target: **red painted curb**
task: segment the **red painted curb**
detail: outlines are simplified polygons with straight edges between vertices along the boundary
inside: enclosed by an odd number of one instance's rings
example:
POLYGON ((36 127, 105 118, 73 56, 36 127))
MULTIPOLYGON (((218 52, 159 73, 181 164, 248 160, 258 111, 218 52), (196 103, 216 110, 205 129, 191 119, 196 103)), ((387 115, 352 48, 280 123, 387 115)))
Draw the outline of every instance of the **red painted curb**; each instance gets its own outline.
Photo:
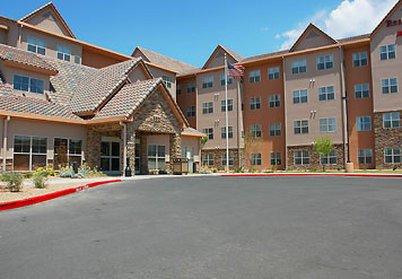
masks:
POLYGON ((12 201, 10 202, 0 203, 0 211, 12 209, 26 206, 42 202, 53 199, 85 190, 103 184, 111 183, 116 182, 120 182, 123 180, 119 179, 114 179, 116 180, 101 181, 97 182, 89 183, 85 185, 67 189, 39 196, 34 197, 21 200, 12 201))
POLYGON ((267 177, 288 176, 334 176, 353 177, 393 177, 402 178, 402 174, 368 174, 346 173, 269 173, 267 174, 223 174, 220 176, 225 177, 267 177))

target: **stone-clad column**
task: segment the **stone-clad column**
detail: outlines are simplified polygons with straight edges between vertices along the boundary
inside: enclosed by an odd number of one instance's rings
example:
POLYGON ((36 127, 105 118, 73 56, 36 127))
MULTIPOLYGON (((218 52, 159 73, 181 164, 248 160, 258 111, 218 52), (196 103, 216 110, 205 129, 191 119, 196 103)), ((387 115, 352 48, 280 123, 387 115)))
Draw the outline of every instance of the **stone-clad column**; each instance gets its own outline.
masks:
POLYGON ((127 130, 126 141, 127 147, 126 145, 127 151, 127 158, 122 158, 126 161, 128 157, 128 164, 130 167, 133 176, 134 174, 135 176, 135 144, 136 134, 133 125, 131 124, 132 125, 127 125, 127 130))
POLYGON ((95 167, 99 168, 100 166, 100 155, 101 141, 101 137, 100 133, 95 130, 94 127, 88 127, 87 135, 86 152, 86 162, 91 168, 95 167))
POLYGON ((170 135, 170 150, 169 155, 170 153, 169 165, 168 169, 171 173, 173 170, 173 162, 174 158, 181 157, 181 148, 182 144, 181 139, 181 134, 177 133, 170 135))

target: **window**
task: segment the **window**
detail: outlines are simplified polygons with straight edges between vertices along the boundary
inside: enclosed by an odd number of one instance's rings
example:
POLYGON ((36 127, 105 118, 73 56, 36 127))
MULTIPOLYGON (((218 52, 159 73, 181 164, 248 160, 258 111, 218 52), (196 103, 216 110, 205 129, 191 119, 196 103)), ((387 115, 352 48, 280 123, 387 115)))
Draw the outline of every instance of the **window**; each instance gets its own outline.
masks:
POLYGON ((249 82, 251 83, 255 83, 260 81, 260 70, 254 70, 256 71, 251 71, 249 74, 249 82))
MULTIPOLYGON (((222 139, 226 139, 226 127, 222 127, 221 130, 221 137, 222 139)), ((234 127, 230 126, 228 128, 228 136, 229 138, 233 138, 233 128, 234 127)))
POLYGON ((380 60, 396 59, 395 45, 393 44, 389 45, 380 46, 380 60))
MULTIPOLYGON (((222 74, 221 77, 221 85, 224 86, 225 84, 225 74, 222 74)), ((229 76, 228 77, 228 85, 233 83, 233 77, 229 76)))
POLYGON ((369 91, 369 84, 367 83, 363 83, 365 84, 358 84, 354 85, 354 88, 355 98, 368 98, 370 96, 369 91))
POLYGON ((307 103, 308 99, 307 94, 307 89, 302 89, 304 90, 299 90, 293 91, 293 102, 294 104, 301 103, 307 103))
POLYGON ((294 164, 297 165, 305 165, 310 164, 310 152, 305 150, 296 150, 294 153, 294 164))
POLYGON ((358 163, 361 164, 371 164, 373 161, 373 154, 372 149, 360 149, 362 150, 358 150, 358 163))
POLYGON ((203 131, 203 133, 207 135, 208 139, 212 140, 214 138, 213 129, 214 128, 204 128, 203 131))
POLYGON ((299 121, 294 121, 294 133, 297 134, 305 134, 309 133, 309 121, 307 120, 297 120, 299 121))
POLYGON ((252 153, 250 157, 251 165, 255 166, 256 165, 261 165, 262 163, 262 157, 261 153, 252 153))
POLYGON ((180 95, 181 93, 181 85, 177 85, 176 88, 176 95, 180 95))
POLYGON ((371 116, 361 116, 356 118, 357 126, 357 131, 370 131, 371 129, 371 116))
POLYGON ((19 171, 31 171, 35 170, 40 167, 46 166, 47 162, 47 138, 38 137, 22 136, 14 136, 14 160, 14 170, 19 171))
POLYGON ((166 76, 162 76, 162 78, 167 88, 171 88, 172 87, 172 83, 174 83, 174 79, 171 77, 166 76))
POLYGON ((68 163, 76 163, 80 165, 82 160, 82 140, 71 139, 61 138, 54 138, 54 165, 57 170, 60 166, 64 166, 68 163))
POLYGON ((320 132, 322 133, 331 132, 335 132, 336 130, 336 119, 334 118, 322 118, 324 119, 319 119, 320 132))
POLYGON ((272 152, 270 155, 270 164, 273 165, 281 165, 282 163, 281 157, 281 153, 279 152, 272 152))
POLYGON ((71 53, 70 48, 64 46, 58 45, 57 52, 57 58, 61 60, 70 61, 70 59, 71 53))
POLYGON ((35 93, 43 94, 44 92, 44 81, 39 79, 31 78, 30 79, 30 92, 35 93))
POLYGON ((364 66, 368 64, 368 57, 367 52, 361 52, 357 53, 353 53, 353 66, 355 67, 364 66))
POLYGON ((14 75, 14 85, 13 87, 15 90, 28 91, 29 85, 29 78, 24 76, 14 75))
POLYGON ((336 150, 332 150, 327 156, 321 156, 321 163, 322 165, 333 164, 337 164, 337 152, 336 150))
MULTIPOLYGON (((227 104, 228 111, 233 111, 233 99, 228 99, 228 106, 227 104)), ((226 100, 222 100, 221 103, 221 111, 224 112, 226 111, 226 100)))
POLYGON ((262 126, 260 125, 251 125, 250 129, 251 137, 253 138, 257 138, 262 137, 262 126))
POLYGON ((261 107, 261 98, 259 97, 251 97, 250 100, 250 110, 254 110, 262 108, 261 107))
POLYGON ((330 55, 326 56, 322 56, 317 58, 317 69, 320 70, 328 69, 333 68, 333 55, 330 55))
POLYGON ((213 102, 205 102, 204 104, 203 102, 202 109, 203 114, 206 114, 213 113, 213 102))
POLYGON ((399 148, 386 148, 384 149, 385 163, 395 164, 397 164, 401 163, 401 149, 399 148))
POLYGON ((15 75, 14 76, 14 83, 13 87, 15 90, 19 90, 28 92, 43 94, 44 92, 44 81, 39 79, 31 78, 23 76, 15 75), (28 89, 29 86, 29 91, 28 89))
MULTIPOLYGON (((229 166, 233 166, 234 164, 234 156, 233 156, 229 154, 229 166)), ((222 155, 222 166, 226 166, 226 153, 222 155)))
POLYGON ((383 113, 383 127, 386 128, 396 128, 400 127, 400 113, 398 112, 393 112, 389 113, 383 113))
POLYGON ((74 56, 74 61, 76 64, 80 64, 81 60, 80 56, 74 56))
POLYGON ((214 158, 213 154, 203 154, 202 157, 202 163, 205 167, 205 165, 209 166, 213 166, 214 164, 214 158))
POLYGON ((398 91, 398 85, 397 78, 391 78, 389 79, 382 79, 381 84, 382 82, 382 93, 384 94, 393 93, 397 93, 398 91))
POLYGON ((279 79, 280 77, 280 72, 279 67, 275 67, 271 68, 268 68, 268 79, 270 80, 279 79))
POLYGON ((276 95, 270 95, 269 98, 269 107, 272 108, 276 107, 280 107, 280 102, 281 104, 280 99, 281 99, 279 94, 274 94, 276 95))
POLYGON ((334 92, 334 88, 333 86, 329 86, 327 87, 320 87, 319 90, 319 100, 322 101, 329 100, 333 100, 335 96, 334 92))
POLYGON ((281 123, 273 123, 271 124, 270 125, 270 136, 281 136, 281 123))
POLYGON ((292 74, 306 73, 305 72, 307 71, 306 64, 306 60, 300 60, 302 61, 298 61, 292 62, 292 74))
POLYGON ((195 83, 193 82, 189 83, 187 83, 187 93, 191 93, 195 92, 195 83))
POLYGON ((27 50, 32 52, 40 54, 45 55, 46 49, 46 45, 44 41, 30 37, 28 37, 27 44, 27 50))
POLYGON ((194 117, 196 114, 196 107, 194 106, 188 106, 187 109, 187 117, 194 117))
POLYGON ((148 147, 148 169, 151 170, 156 170, 165 171, 166 169, 165 147, 166 146, 162 145, 149 144, 148 147))
POLYGON ((208 76, 210 77, 206 77, 202 79, 202 88, 209 88, 213 87, 213 80, 214 82, 213 76, 208 76))

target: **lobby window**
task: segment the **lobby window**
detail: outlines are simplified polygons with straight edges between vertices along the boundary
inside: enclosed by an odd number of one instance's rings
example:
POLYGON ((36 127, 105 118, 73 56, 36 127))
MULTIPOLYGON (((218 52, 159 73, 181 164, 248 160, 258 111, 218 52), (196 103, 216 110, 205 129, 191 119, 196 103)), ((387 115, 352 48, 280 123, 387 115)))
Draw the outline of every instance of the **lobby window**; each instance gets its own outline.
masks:
POLYGON ((208 114, 213 113, 213 102, 206 102, 202 104, 202 113, 204 114, 208 114))
POLYGON ((262 165, 262 157, 261 153, 252 153, 250 156, 250 162, 252 166, 258 165, 262 165))
POLYGON ((307 120, 296 120, 298 121, 294 121, 294 133, 297 134, 305 134, 309 133, 309 121, 307 120))
POLYGON ((279 94, 274 94, 276 95, 270 95, 269 98, 269 107, 272 108, 276 107, 280 107, 280 103, 281 103, 280 99, 281 99, 279 94))
POLYGON ((268 79, 270 80, 279 79, 280 77, 280 71, 279 67, 271 67, 273 68, 268 68, 268 79))
POLYGON ((28 37, 27 42, 27 50, 29 51, 43 55, 45 55, 46 51, 46 45, 44 41, 32 37, 28 37))
POLYGON ((174 79, 171 77, 166 76, 162 76, 162 78, 167 88, 171 88, 172 87, 172 83, 174 83, 174 79))
POLYGON ((356 53, 353 53, 353 66, 355 67, 364 66, 368 64, 368 57, 367 52, 360 52, 356 53))
POLYGON ((365 84, 358 84, 354 85, 354 89, 355 97, 356 99, 363 98, 369 98, 370 95, 369 90, 369 84, 367 83, 363 83, 365 84))
POLYGON ((163 145, 159 145, 151 144, 149 145, 148 146, 148 169, 151 170, 158 170, 165 171, 166 169, 166 163, 165 146, 163 145))
MULTIPOLYGON (((76 163, 81 166, 82 156, 82 140, 71 139, 61 138, 54 138, 54 163, 55 168, 59 169, 59 166, 64 166, 68 163, 76 163)), ((103 150, 104 152, 104 147, 103 150)))
POLYGON ((294 164, 297 165, 306 165, 310 164, 310 152, 305 150, 296 150, 294 153, 294 164))
POLYGON ((372 149, 362 149, 358 150, 358 163, 361 164, 371 164, 373 161, 373 153, 372 149))
POLYGON ((361 116, 356 118, 357 127, 357 131, 370 131, 371 129, 371 116, 361 116))
POLYGON ((187 87, 187 93, 191 93, 195 92, 195 83, 193 82, 189 82, 191 83, 187 83, 186 89, 187 87))
POLYGON ((196 114, 196 106, 188 106, 186 110, 187 113, 187 117, 194 117, 196 114))
POLYGON ((281 136, 281 123, 271 123, 270 126, 270 136, 281 136))
POLYGON ((400 127, 400 113, 398 112, 392 112, 390 113, 383 113, 383 128, 387 129, 390 128, 396 128, 400 127))
MULTIPOLYGON (((221 85, 224 86, 225 86, 225 74, 222 74, 221 77, 221 85)), ((229 76, 228 77, 228 85, 233 83, 233 77, 229 76)))
POLYGON ((317 69, 320 70, 328 69, 333 68, 333 55, 330 55, 326 56, 322 56, 317 58, 317 69))
POLYGON ((319 125, 321 134, 322 133, 331 132, 335 132, 336 130, 336 119, 334 118, 322 118, 324 119, 319 119, 319 125))
MULTIPOLYGON (((234 164, 234 156, 230 155, 229 156, 229 166, 233 166, 234 164)), ((226 153, 222 155, 222 166, 226 166, 226 153)))
POLYGON ((210 77, 206 77, 202 79, 202 88, 211 88, 213 87, 213 83, 214 79, 213 76, 208 76, 210 77))
POLYGON ((250 110, 254 110, 262 108, 261 107, 261 98, 259 97, 251 97, 250 100, 250 110))
POLYGON ((397 93, 398 91, 398 83, 397 78, 391 78, 387 79, 383 79, 381 80, 382 92, 384 94, 393 93, 397 93))
POLYGON ((249 74, 249 82, 251 83, 255 83, 260 81, 260 70, 253 70, 255 71, 251 71, 249 74))
POLYGON ((280 165, 282 164, 281 153, 279 152, 272 152, 270 155, 270 164, 273 165, 280 165))
MULTIPOLYGON (((228 128, 228 138, 233 138, 233 128, 234 127, 230 126, 228 128)), ((221 130, 221 137, 222 139, 226 139, 226 127, 222 127, 221 130)))
POLYGON ((318 93, 319 91, 319 100, 322 101, 329 100, 333 100, 335 97, 334 88, 333 86, 329 86, 327 87, 320 87, 318 93))
MULTIPOLYGON (((228 111, 233 111, 233 103, 234 105, 233 99, 228 99, 228 106, 227 104, 228 111)), ((221 103, 221 111, 224 112, 226 111, 226 100, 222 100, 221 103)))
POLYGON ((293 91, 293 102, 294 104, 303 103, 307 103, 308 99, 308 94, 307 89, 302 89, 304 90, 299 90, 293 91))
POLYGON ((252 138, 258 138, 262 137, 262 126, 257 124, 258 125, 251 125, 250 130, 250 134, 252 138))
POLYGON ((307 70, 306 64, 306 60, 302 60, 298 61, 292 62, 292 74, 294 74, 305 73, 307 70))
POLYGON ((40 79, 31 78, 23 76, 15 75, 14 76, 13 87, 16 91, 17 90, 41 94, 45 93, 44 92, 44 81, 40 79))
POLYGON ((214 139, 214 137, 213 128, 204 128, 203 131, 203 133, 207 135, 208 139, 210 140, 214 139))
POLYGON ((401 162, 401 149, 399 148, 386 148, 384 149, 385 163, 394 164, 400 164, 401 162))
POLYGON ((57 58, 61 60, 68 61, 70 61, 71 52, 70 48, 64 46, 58 45, 57 50, 57 58))
POLYGON ((203 154, 202 157, 202 163, 205 167, 205 165, 209 166, 213 166, 214 164, 214 158, 213 154, 203 154))
POLYGON ((380 60, 385 60, 394 59, 396 58, 395 45, 396 44, 392 44, 388 45, 380 46, 380 60))
POLYGON ((337 152, 336 150, 332 150, 327 156, 321 156, 321 163, 322 165, 333 164, 337 164, 337 152))
POLYGON ((31 171, 35 170, 40 167, 46 166, 47 162, 47 138, 38 137, 22 136, 14 136, 14 150, 13 154, 14 170, 19 171, 31 171))

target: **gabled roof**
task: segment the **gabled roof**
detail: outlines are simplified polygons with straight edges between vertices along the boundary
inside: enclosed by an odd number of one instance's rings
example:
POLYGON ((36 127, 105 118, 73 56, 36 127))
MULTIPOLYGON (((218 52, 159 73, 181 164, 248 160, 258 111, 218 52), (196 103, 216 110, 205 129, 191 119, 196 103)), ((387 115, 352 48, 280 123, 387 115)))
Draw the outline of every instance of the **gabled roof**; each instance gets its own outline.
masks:
POLYGON ((146 61, 156 65, 164 68, 169 69, 177 73, 181 73, 189 71, 195 69, 196 67, 180 61, 169 57, 150 50, 138 46, 131 55, 133 56, 139 52, 142 53, 146 60, 146 61))
POLYGON ((333 44, 337 44, 338 42, 320 29, 316 26, 314 24, 310 23, 308 26, 289 50, 291 52, 293 52, 296 48, 307 35, 313 30, 317 32, 321 35, 325 37, 330 40, 333 44))
POLYGON ((394 6, 387 14, 383 19, 375 28, 372 32, 370 36, 371 37, 373 37, 378 31, 386 22, 401 5, 402 4, 402 0, 399 0, 394 6))
POLYGON ((215 56, 216 54, 219 50, 222 50, 231 57, 237 62, 238 62, 244 58, 245 57, 232 50, 220 44, 219 44, 212 53, 202 68, 203 69, 207 68, 210 63, 215 56))
POLYGON ((38 14, 42 11, 48 8, 51 9, 56 16, 67 32, 72 38, 76 38, 75 36, 65 21, 52 2, 48 2, 48 3, 44 5, 30 13, 19 19, 18 21, 22 22, 26 22, 33 17, 38 14))

